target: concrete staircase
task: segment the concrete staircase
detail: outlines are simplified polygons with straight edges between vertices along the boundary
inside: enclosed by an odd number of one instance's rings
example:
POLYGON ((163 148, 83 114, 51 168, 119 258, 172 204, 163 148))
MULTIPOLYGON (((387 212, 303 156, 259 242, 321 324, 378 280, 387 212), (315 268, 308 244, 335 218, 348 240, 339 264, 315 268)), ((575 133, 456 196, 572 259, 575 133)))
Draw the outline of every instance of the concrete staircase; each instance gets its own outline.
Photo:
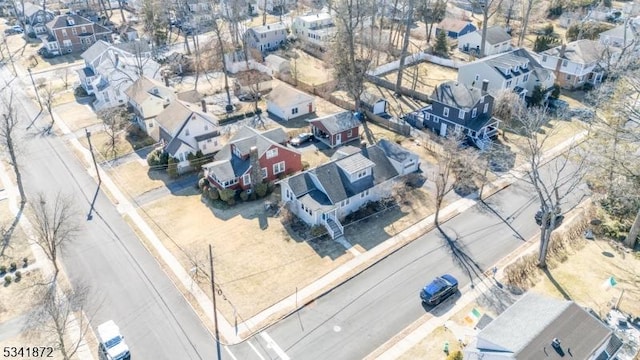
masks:
POLYGON ((325 223, 325 226, 329 232, 330 236, 331 235, 332 239, 334 239, 338 238, 343 235, 343 228, 338 222, 331 218, 328 218, 325 223))

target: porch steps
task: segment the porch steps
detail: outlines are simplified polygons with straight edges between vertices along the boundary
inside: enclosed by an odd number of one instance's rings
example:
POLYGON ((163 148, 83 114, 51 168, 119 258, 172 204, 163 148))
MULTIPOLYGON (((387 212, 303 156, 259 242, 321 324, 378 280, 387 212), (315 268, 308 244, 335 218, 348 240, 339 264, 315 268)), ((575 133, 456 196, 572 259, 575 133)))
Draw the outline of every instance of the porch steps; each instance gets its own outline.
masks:
POLYGON ((343 233, 341 229, 338 225, 333 219, 330 218, 326 220, 326 224, 330 227, 330 233, 333 233, 333 239, 336 239, 343 235, 343 233))

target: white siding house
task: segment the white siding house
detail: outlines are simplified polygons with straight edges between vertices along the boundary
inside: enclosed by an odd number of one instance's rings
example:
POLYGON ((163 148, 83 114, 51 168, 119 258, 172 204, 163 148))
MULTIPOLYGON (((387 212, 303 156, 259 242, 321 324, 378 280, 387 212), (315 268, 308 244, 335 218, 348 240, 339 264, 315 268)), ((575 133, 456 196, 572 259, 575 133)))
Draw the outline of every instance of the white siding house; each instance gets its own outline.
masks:
POLYGON ((267 111, 270 113, 283 120, 289 120, 315 112, 315 98, 312 96, 298 90, 287 85, 281 84, 275 88, 265 97, 267 101, 267 111))
POLYGON ((328 41, 332 38, 335 33, 335 26, 331 15, 327 13, 319 13, 310 15, 296 17, 293 21, 292 30, 293 35, 303 42, 309 43, 321 48, 326 47, 328 41))
POLYGON ((244 35, 248 46, 264 53, 270 51, 275 50, 282 46, 286 40, 287 34, 287 30, 284 23, 275 23, 254 27, 247 30, 244 35))
POLYGON ((604 74, 604 64, 608 61, 605 57, 606 52, 604 46, 597 41, 591 40, 579 40, 544 51, 539 54, 540 64, 545 68, 554 72, 558 83, 561 87, 572 89, 579 87, 586 83, 596 84, 602 81, 604 74))
MULTIPOLYGON (((507 33, 505 29, 500 26, 494 26, 487 28, 487 34, 485 42, 485 55, 488 56, 505 52, 511 50, 511 36, 507 33)), ((469 52, 479 54, 481 45, 482 33, 481 29, 461 36, 458 39, 458 47, 460 51, 469 52)))

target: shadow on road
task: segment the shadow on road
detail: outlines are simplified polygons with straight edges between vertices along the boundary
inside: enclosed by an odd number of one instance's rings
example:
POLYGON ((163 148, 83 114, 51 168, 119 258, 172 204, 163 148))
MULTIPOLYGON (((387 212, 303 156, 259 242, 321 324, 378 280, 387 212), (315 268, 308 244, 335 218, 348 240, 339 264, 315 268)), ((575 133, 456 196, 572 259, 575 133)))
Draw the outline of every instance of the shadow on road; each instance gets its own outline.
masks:
POLYGON ((14 219, 11 224, 7 230, 2 229, 2 247, 0 251, 0 256, 3 256, 7 248, 10 247, 10 241, 23 213, 26 203, 24 202, 20 202, 20 206, 16 215, 14 219))
POLYGON ((474 278, 481 278, 483 275, 483 271, 473 258, 467 254, 463 244, 459 242, 460 238, 459 234, 455 230, 448 228, 446 230, 454 234, 453 237, 446 232, 444 227, 437 223, 436 225, 452 256, 455 264, 461 268, 467 275, 470 281, 472 289, 474 286, 474 278))

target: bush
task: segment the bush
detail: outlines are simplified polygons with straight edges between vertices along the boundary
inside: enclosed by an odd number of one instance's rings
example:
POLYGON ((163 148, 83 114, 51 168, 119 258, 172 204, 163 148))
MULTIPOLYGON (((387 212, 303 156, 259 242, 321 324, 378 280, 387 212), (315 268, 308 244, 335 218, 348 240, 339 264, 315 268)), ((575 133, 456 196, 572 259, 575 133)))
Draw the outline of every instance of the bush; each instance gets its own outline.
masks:
POLYGON ((210 185, 210 184, 207 178, 205 177, 203 178, 201 178, 198 182, 198 184, 197 184, 200 191, 204 191, 206 186, 207 189, 210 185))
POLYGON ((554 27, 553 23, 548 23, 543 29, 543 33, 546 35, 550 35, 554 33, 554 27))
POLYGON ((242 201, 247 201, 249 198, 249 191, 247 190, 245 190, 240 193, 240 197, 242 201))
POLYGON ((9 285, 12 281, 12 277, 9 275, 7 275, 4 277, 5 285, 9 285))
POLYGON ((15 272, 17 270, 17 266, 15 262, 12 262, 10 265, 10 269, 9 267, 10 272, 15 272))
POLYGON ((460 350, 456 350, 456 351, 451 353, 447 356, 447 360, 463 360, 463 358, 464 358, 462 353, 460 350))
POLYGON ((194 169, 199 170, 202 166, 203 165, 209 161, 209 157, 205 156, 200 149, 194 154, 190 153, 187 157, 190 163, 190 164, 194 169))
POLYGON ((23 267, 27 267, 28 265, 28 259, 29 258, 25 257, 23 259, 23 267))
POLYGON ((266 183, 260 183, 255 186, 255 192, 258 198, 261 198, 267 195, 268 191, 268 184, 266 183))
POLYGON ((2 275, 6 273, 7 271, 7 267, 3 265, 0 265, 0 275, 2 275))
POLYGON ((324 226, 320 225, 315 225, 311 228, 310 233, 310 235, 313 237, 318 237, 327 234, 327 230, 324 226))
POLYGON ((175 158, 171 157, 169 157, 167 167, 167 172, 170 177, 176 179, 179 175, 177 167, 178 162, 175 158))
POLYGON ((310 166, 310 164, 308 162, 304 161, 302 161, 302 170, 307 170, 310 166))
POLYGON ((209 188, 207 194, 208 192, 208 197, 212 200, 218 200, 220 197, 220 195, 218 190, 219 189, 214 186, 213 186, 209 188))
POLYGON ((220 196, 220 200, 221 200, 225 202, 229 205, 234 205, 235 203, 235 190, 231 189, 220 189, 222 190, 218 190, 220 196))
POLYGON ((77 97, 84 97, 88 96, 88 94, 85 89, 81 86, 79 86, 74 89, 74 95, 77 97))
POLYGON ((21 272, 20 271, 16 271, 15 274, 15 282, 19 282, 22 276, 21 272))
POLYGON ((164 167, 168 164, 169 156, 163 149, 157 149, 153 151, 147 156, 147 164, 151 167, 164 167))

